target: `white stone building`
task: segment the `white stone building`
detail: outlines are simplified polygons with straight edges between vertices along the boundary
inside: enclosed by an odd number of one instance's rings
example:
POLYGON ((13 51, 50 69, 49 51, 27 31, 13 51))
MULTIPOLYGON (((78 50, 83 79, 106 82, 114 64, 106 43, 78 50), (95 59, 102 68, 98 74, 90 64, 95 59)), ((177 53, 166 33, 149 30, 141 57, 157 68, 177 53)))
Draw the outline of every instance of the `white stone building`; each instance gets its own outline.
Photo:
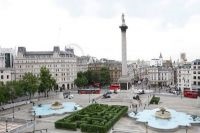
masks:
POLYGON ((200 91, 200 59, 195 59, 197 60, 192 61, 191 70, 192 70, 191 85, 192 90, 196 90, 200 91))
POLYGON ((161 52, 159 58, 160 59, 151 59, 150 64, 150 66, 156 66, 156 67, 164 65, 163 64, 163 58, 161 52))
POLYGON ((10 81, 14 79, 14 74, 13 63, 15 52, 15 50, 11 48, 0 48, 0 81, 4 83, 5 85, 7 81, 10 81))
POLYGON ((182 64, 178 67, 177 72, 177 85, 178 89, 182 91, 183 93, 184 89, 184 88, 191 89, 192 78, 190 77, 192 77, 191 64, 192 63, 184 63, 186 64, 182 64))
POLYGON ((139 60, 135 61, 129 61, 128 64, 128 68, 127 66, 128 70, 128 74, 132 82, 140 81, 141 80, 145 80, 143 79, 148 78, 148 74, 147 74, 150 63, 149 61, 142 61, 139 60))
POLYGON ((150 85, 159 86, 166 86, 173 85, 174 83, 174 72, 172 68, 156 67, 149 67, 148 70, 148 77, 149 83, 150 85))
POLYGON ((41 67, 45 67, 49 69, 52 75, 56 80, 57 84, 58 82, 59 87, 64 86, 65 86, 65 89, 70 89, 74 87, 74 79, 76 78, 77 74, 77 66, 76 62, 77 60, 75 55, 74 54, 74 50, 70 48, 67 48, 63 51, 61 51, 59 47, 54 47, 53 51, 26 51, 26 47, 18 47, 18 50, 17 55, 14 62, 15 71, 17 80, 21 79, 24 74, 28 72, 30 72, 37 76, 39 76, 40 70, 41 67))
POLYGON ((136 73, 138 66, 136 62, 130 62, 129 64, 129 61, 127 67, 128 71, 128 75, 133 83, 134 81, 134 79, 136 78, 136 74, 138 73, 136 73))
POLYGON ((0 68, 0 81, 4 83, 5 85, 6 83, 6 82, 14 80, 15 79, 14 75, 15 77, 13 68, 0 68))

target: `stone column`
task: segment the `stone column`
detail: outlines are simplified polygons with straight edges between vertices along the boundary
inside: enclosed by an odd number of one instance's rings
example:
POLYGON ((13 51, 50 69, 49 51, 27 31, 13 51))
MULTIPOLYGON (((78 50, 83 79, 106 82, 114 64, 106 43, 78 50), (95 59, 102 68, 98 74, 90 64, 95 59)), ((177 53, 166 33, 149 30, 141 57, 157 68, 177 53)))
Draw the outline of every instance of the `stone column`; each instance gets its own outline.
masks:
POLYGON ((118 27, 121 29, 122 48, 122 75, 120 79, 119 80, 121 88, 121 89, 126 90, 128 90, 130 87, 130 80, 128 76, 127 69, 127 55, 126 48, 127 50, 126 43, 126 31, 128 28, 128 27, 125 23, 124 14, 122 14, 122 25, 118 27))
POLYGON ((122 41, 122 76, 127 76, 127 59, 126 44, 126 29, 124 32, 121 28, 121 35, 122 39, 121 37, 122 41))
POLYGON ((122 14, 122 25, 120 27, 121 31, 121 35, 122 39, 121 37, 122 41, 122 77, 126 77, 127 75, 127 59, 126 44, 126 31, 128 28, 128 27, 125 23, 124 14, 122 14))

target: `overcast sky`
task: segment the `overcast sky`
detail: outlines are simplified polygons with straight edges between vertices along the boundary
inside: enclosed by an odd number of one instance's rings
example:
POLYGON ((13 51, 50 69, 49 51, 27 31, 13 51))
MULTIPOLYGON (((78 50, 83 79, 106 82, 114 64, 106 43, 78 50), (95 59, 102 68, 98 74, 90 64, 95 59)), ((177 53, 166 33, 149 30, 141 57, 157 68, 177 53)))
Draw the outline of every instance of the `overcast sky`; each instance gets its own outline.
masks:
POLYGON ((43 51, 52 50, 55 45, 59 45, 62 50, 65 46, 74 48, 77 55, 90 55, 99 58, 106 58, 118 60, 121 60, 121 33, 119 26, 121 23, 121 17, 122 11, 125 15, 125 19, 128 26, 127 35, 127 56, 128 60, 132 60, 141 59, 148 60, 159 57, 160 51, 162 54, 164 59, 170 59, 170 55, 173 60, 177 60, 180 56, 180 52, 185 52, 188 60, 190 61, 200 57, 200 0, 0 0, 0 47, 5 48, 14 48, 20 46, 25 46, 28 51, 43 51))

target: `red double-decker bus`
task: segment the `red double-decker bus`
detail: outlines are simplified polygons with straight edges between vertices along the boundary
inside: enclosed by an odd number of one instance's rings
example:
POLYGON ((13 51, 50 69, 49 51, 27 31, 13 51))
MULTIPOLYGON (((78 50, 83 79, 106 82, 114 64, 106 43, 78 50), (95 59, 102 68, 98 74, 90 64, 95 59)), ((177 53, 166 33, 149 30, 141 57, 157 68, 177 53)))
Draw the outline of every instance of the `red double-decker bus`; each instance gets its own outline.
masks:
POLYGON ((120 85, 121 84, 111 84, 109 88, 110 91, 112 92, 117 91, 115 92, 119 92, 121 88, 120 85))
POLYGON ((191 90, 188 88, 184 88, 184 97, 195 98, 197 98, 199 95, 197 90, 191 90))

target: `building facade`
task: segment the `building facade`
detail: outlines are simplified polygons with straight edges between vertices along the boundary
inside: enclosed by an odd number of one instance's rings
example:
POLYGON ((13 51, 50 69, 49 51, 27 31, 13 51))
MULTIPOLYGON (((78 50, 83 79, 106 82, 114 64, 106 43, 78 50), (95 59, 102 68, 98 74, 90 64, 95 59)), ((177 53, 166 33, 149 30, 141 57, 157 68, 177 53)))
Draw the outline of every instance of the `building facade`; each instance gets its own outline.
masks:
POLYGON ((191 80, 192 74, 191 67, 191 63, 184 63, 186 64, 181 64, 177 69, 177 86, 179 90, 181 90, 182 93, 184 90, 184 88, 191 89, 191 85, 192 79, 191 80))
POLYGON ((192 71, 192 75, 191 80, 192 78, 191 82, 191 86, 192 90, 196 90, 200 91, 200 59, 195 59, 197 60, 192 61, 191 70, 192 71))
POLYGON ((80 56, 82 57, 77 57, 77 72, 84 72, 88 70, 88 66, 90 63, 94 63, 98 61, 97 60, 95 57, 87 56, 80 56))
POLYGON ((149 84, 153 86, 166 86, 173 85, 174 83, 174 72, 172 68, 156 67, 149 67, 148 70, 148 76, 149 84))
POLYGON ((109 69, 110 79, 111 79, 111 83, 118 83, 118 81, 121 75, 122 70, 122 66, 120 62, 111 60, 107 60, 107 61, 104 60, 103 62, 99 61, 99 62, 90 63, 88 66, 88 69, 94 71, 98 73, 100 72, 101 68, 105 67, 109 69))
POLYGON ((65 89, 70 89, 74 87, 74 79, 76 78, 77 72, 77 66, 76 62, 77 60, 75 55, 74 54, 74 50, 70 48, 66 48, 65 50, 61 51, 59 47, 55 46, 53 50, 54 51, 26 51, 26 47, 18 47, 18 50, 17 55, 14 62, 16 80, 18 80, 22 78, 25 73, 30 72, 34 74, 35 76, 39 76, 40 70, 41 67, 45 67, 51 71, 52 76, 56 79, 56 83, 57 81, 59 87, 64 86, 65 89))
POLYGON ((159 58, 160 59, 151 59, 150 64, 150 66, 156 66, 156 67, 164 65, 163 64, 163 58, 161 52, 159 58))
POLYGON ((11 48, 0 48, 0 82, 3 82, 5 85, 7 81, 15 80, 14 79, 14 73, 13 64, 15 52, 15 50, 11 48))

